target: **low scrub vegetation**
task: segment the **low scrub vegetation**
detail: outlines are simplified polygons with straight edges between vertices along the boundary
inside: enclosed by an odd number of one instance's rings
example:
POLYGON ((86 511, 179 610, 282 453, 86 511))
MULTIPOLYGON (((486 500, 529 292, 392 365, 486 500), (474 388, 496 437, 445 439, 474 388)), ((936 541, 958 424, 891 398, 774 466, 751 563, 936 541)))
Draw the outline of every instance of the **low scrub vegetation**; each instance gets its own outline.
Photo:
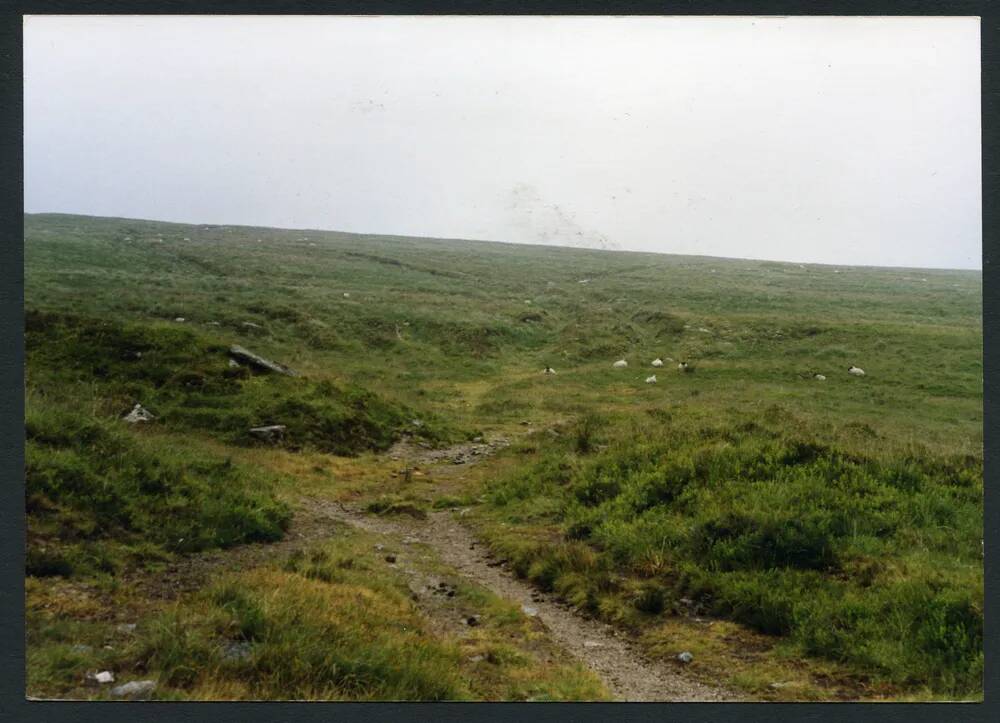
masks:
POLYGON ((282 425, 286 427, 281 444, 291 448, 305 446, 339 454, 356 454, 365 450, 384 450, 404 434, 429 439, 445 438, 450 433, 433 419, 423 420, 417 413, 354 385, 341 386, 332 381, 256 373, 246 365, 230 366, 226 345, 174 324, 126 324, 84 317, 28 310, 26 321, 26 343, 32 387, 40 394, 78 385, 95 385, 105 401, 105 408, 126 411, 139 402, 156 415, 157 423, 175 431, 202 430, 218 435, 222 440, 239 444, 256 444, 248 429, 259 426, 282 425))
POLYGON ((980 688, 983 662, 983 591, 981 559, 982 460, 973 457, 932 455, 916 447, 896 454, 871 455, 755 423, 717 423, 694 428, 673 424, 642 432, 604 429, 605 451, 593 453, 594 421, 588 418, 573 439, 549 444, 531 465, 491 484, 489 498, 495 515, 515 528, 494 528, 494 541, 510 558, 517 571, 589 611, 640 624, 637 612, 650 615, 682 610, 681 598, 692 599, 705 613, 738 621, 757 631, 793 640, 802 653, 848 663, 867 675, 902 686, 925 685, 945 695, 963 695, 980 688), (521 528, 549 529, 549 536, 534 538, 520 533, 521 528))
POLYGON ((290 519, 290 509, 274 497, 271 482, 264 474, 233 463, 230 459, 209 456, 163 444, 163 440, 137 436, 122 428, 122 423, 100 420, 63 407, 44 404, 35 399, 29 403, 26 424, 26 506, 28 517, 27 575, 41 576, 116 573, 127 563, 161 559, 175 552, 189 552, 255 541, 280 540, 290 519))

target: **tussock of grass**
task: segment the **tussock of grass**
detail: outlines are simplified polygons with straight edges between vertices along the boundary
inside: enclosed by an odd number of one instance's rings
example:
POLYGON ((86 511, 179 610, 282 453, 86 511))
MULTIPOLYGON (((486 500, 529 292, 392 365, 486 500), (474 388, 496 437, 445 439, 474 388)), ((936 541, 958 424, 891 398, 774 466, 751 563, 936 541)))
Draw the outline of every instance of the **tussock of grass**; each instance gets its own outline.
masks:
POLYGON ((563 541, 535 541, 515 531, 494 530, 496 544, 511 560, 514 570, 546 589, 556 589, 577 606, 637 623, 615 600, 627 600, 634 610, 651 616, 676 607, 679 597, 694 598, 707 613, 736 620, 764 633, 788 637, 803 653, 845 663, 901 687, 926 685, 942 694, 965 694, 980 687, 983 659, 981 536, 982 461, 972 457, 934 455, 913 447, 906 455, 865 456, 840 446, 737 423, 690 429, 672 425, 621 438, 610 450, 588 457, 579 456, 579 441, 553 442, 534 464, 491 484, 488 498, 501 520, 560 526, 563 541), (644 583, 633 584, 616 576, 621 572, 644 583))
POLYGON ((226 460, 166 447, 154 440, 133 436, 120 422, 105 421, 35 399, 27 407, 26 488, 29 536, 27 574, 39 576, 118 572, 126 563, 161 559, 173 552, 187 552, 248 542, 280 540, 291 514, 288 507, 274 498, 268 478, 226 460))

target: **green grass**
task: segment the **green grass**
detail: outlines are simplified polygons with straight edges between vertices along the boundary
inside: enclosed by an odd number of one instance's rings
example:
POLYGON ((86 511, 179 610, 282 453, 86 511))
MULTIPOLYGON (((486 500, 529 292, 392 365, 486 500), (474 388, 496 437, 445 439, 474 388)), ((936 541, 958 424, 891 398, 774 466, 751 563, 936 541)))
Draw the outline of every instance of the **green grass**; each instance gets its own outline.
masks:
POLYGON ((146 618, 130 637, 99 621, 70 624, 29 605, 30 673, 34 689, 52 695, 107 697, 107 691, 81 688, 82 675, 96 660, 125 679, 151 678, 157 681, 156 698, 206 700, 234 698, 296 700, 602 700, 608 695, 593 675, 538 642, 538 631, 516 607, 475 586, 459 585, 450 603, 455 621, 474 610, 482 616, 482 624, 467 634, 434 632, 412 598, 403 574, 391 571, 373 549, 374 536, 341 530, 334 540, 288 557, 281 563, 230 573, 202 592, 146 618), (111 638, 114 644, 109 651, 102 644, 111 638), (81 653, 79 645, 89 645, 91 649, 81 653))
POLYGON ((736 620, 758 631, 792 640, 800 653, 845 663, 867 676, 903 687, 922 683, 945 695, 963 695, 980 687, 983 661, 982 510, 982 460, 969 455, 939 456, 915 446, 902 455, 863 453, 848 439, 821 439, 805 429, 732 420, 699 420, 692 409, 680 423, 660 421, 644 430, 605 428, 606 451, 580 455, 580 439, 594 436, 589 422, 561 441, 551 441, 532 463, 489 485, 493 514, 516 529, 498 532, 494 543, 510 558, 515 570, 547 589, 556 590, 585 610, 641 627, 649 624, 647 616, 680 609, 680 598, 694 599, 711 615, 736 620), (519 526, 544 526, 558 530, 559 544, 522 537, 516 531, 519 526))
POLYGON ((182 449, 166 448, 156 440, 129 434, 117 424, 32 398, 27 408, 26 500, 29 523, 27 574, 38 576, 119 573, 128 562, 165 559, 172 553, 189 552, 255 541, 280 540, 291 516, 288 506, 274 498, 273 481, 263 474, 233 463, 231 459, 220 459, 182 449))
MULTIPOLYGON (((230 226, 191 225, 48 214, 25 216, 29 562, 40 575, 98 575, 184 551, 168 540, 198 540, 196 547, 273 537, 279 508, 269 490, 275 475, 290 500, 297 490, 284 471, 335 470, 309 476, 309 494, 347 495, 383 514, 475 503, 486 492, 486 508, 473 514, 490 543, 524 575, 588 611, 649 634, 651 651, 670 648, 659 633, 683 619, 680 598, 770 641, 788 660, 835 668, 861 690, 925 698, 976 697, 982 690, 982 281, 979 272, 840 267, 230 226), (520 438, 487 472, 437 494, 426 478, 385 480, 377 454, 405 435, 432 446, 484 433, 520 438), (295 378, 229 368, 225 350, 235 342, 299 371, 295 378), (249 426, 285 423, 288 432, 276 450, 246 436, 249 426), (135 429, 118 419, 139 401, 158 418, 135 429), (181 511, 174 522, 154 530, 153 513, 173 504, 181 511), (647 386, 653 358, 672 358, 647 386), (853 363, 867 370, 863 379, 845 373, 853 363), (623 355, 629 369, 610 368, 623 355), (676 371, 683 358, 695 372, 676 371), (350 466, 328 455, 352 456, 350 466)), ((749 690, 763 685, 749 670, 739 671, 749 690)), ((803 698, 829 694, 800 680, 803 698)), ((710 638, 705 655, 722 656, 721 640, 710 638)))

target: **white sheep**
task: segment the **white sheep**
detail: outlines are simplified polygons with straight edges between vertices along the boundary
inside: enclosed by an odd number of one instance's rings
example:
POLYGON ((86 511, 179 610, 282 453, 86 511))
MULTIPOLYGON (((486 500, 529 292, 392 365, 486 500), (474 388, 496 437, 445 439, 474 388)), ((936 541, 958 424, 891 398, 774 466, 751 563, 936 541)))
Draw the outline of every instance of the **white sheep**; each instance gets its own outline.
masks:
POLYGON ((853 365, 848 369, 848 373, 860 377, 865 376, 864 370, 856 366, 853 365))
POLYGON ((628 364, 626 360, 621 359, 613 363, 613 368, 619 369, 623 368, 627 368, 628 364))
POLYGON ((818 373, 814 375, 814 379, 820 381, 824 381, 826 380, 826 376, 818 373))
POLYGON ((657 378, 655 374, 650 376, 645 379, 645 383, 650 384, 654 384, 657 382, 657 378))
POLYGON ((685 372, 689 370, 689 366, 687 362, 685 361, 681 361, 678 365, 678 370, 684 372, 685 372))
POLYGON ((552 367, 548 366, 544 369, 543 373, 548 375, 552 375, 556 374, 556 372, 552 367))
POLYGON ((658 368, 662 367, 664 363, 662 359, 658 358, 657 358, 652 361, 651 366, 658 368))

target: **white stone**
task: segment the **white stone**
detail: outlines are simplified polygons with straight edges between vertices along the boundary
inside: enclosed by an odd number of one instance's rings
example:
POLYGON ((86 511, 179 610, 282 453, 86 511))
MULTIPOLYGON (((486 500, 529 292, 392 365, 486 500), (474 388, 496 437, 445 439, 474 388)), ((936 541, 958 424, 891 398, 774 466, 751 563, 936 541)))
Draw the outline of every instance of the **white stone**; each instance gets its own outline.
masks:
POLYGON ((135 423, 151 421, 156 418, 150 412, 137 403, 129 413, 123 417, 124 421, 131 423, 135 423))

